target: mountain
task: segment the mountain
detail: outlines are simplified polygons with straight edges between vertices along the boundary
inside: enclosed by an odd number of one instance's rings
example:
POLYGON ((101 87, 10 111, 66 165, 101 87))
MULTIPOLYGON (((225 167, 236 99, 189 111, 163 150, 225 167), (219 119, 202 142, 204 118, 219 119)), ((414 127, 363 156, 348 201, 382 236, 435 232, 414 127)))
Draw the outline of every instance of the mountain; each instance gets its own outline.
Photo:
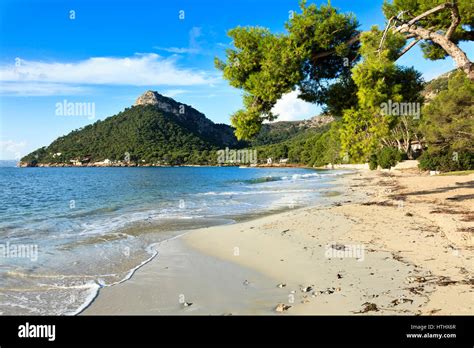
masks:
POLYGON ((425 102, 428 103, 432 100, 442 91, 448 89, 448 83, 449 77, 457 70, 452 70, 439 76, 425 83, 423 90, 421 93, 425 99, 425 102))
POLYGON ((260 132, 250 143, 251 146, 257 146, 268 145, 283 142, 292 138, 308 133, 312 134, 314 133, 323 131, 327 129, 327 125, 334 121, 334 117, 327 115, 319 115, 307 120, 297 121, 281 121, 263 124, 260 132))
POLYGON ((106 165, 169 164, 205 164, 215 162, 216 150, 227 147, 238 148, 244 145, 235 138, 232 127, 224 124, 215 124, 191 106, 181 103, 152 91, 148 91, 138 98, 134 106, 128 108, 116 115, 74 131, 53 141, 49 146, 41 148, 21 158, 20 166, 106 165))
POLYGON ((203 138, 214 145, 221 147, 223 146, 236 147, 238 144, 237 140, 233 132, 233 128, 224 124, 214 124, 211 120, 207 119, 205 115, 188 105, 178 102, 171 98, 162 95, 153 91, 147 91, 135 101, 135 106, 144 105, 152 105, 164 112, 173 114, 179 124, 203 138))

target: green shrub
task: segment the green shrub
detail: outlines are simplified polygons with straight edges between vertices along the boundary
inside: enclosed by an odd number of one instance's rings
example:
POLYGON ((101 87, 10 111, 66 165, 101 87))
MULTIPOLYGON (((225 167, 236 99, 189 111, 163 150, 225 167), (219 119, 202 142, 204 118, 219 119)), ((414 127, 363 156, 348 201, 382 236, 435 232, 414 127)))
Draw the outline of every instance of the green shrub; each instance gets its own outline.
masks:
POLYGON ((376 170, 378 166, 377 158, 377 154, 374 153, 370 155, 369 160, 369 166, 370 170, 376 170))
POLYGON ((451 151, 447 152, 441 152, 425 151, 419 158, 419 168, 423 170, 434 170, 444 172, 464 170, 470 170, 474 169, 474 154, 471 152, 455 152, 451 151))
POLYGON ((400 151, 398 149, 389 147, 384 147, 377 152, 377 163, 384 169, 388 169, 397 164, 402 159, 402 155, 400 151))

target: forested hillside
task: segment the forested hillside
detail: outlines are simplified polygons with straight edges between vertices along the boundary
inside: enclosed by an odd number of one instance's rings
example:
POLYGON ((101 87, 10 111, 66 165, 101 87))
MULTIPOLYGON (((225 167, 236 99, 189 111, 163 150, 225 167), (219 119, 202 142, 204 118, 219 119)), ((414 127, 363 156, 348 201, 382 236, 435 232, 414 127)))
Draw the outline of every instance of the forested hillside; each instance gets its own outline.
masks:
POLYGON ((81 129, 73 131, 67 135, 57 139, 47 147, 40 148, 21 159, 22 162, 35 163, 64 163, 68 164, 75 160, 86 162, 95 162, 107 160, 142 163, 181 164, 188 163, 201 164, 212 162, 216 150, 226 145, 216 141, 215 137, 208 138, 196 132, 173 114, 159 109, 152 105, 136 105, 102 121, 98 121, 81 129))

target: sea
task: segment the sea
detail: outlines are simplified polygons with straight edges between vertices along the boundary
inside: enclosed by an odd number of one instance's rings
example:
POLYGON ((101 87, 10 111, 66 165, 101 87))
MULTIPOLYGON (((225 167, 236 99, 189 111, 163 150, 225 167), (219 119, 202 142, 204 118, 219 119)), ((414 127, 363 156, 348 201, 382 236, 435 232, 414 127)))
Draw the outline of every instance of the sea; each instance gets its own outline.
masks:
POLYGON ((347 172, 294 168, 191 167, 19 168, 12 163, 3 162, 0 168, 0 315, 75 315, 85 309, 99 293, 101 288, 127 281, 137 269, 159 255, 154 247, 159 243, 196 228, 229 224, 263 215, 314 205, 327 203, 329 193, 336 191, 334 179, 347 172))

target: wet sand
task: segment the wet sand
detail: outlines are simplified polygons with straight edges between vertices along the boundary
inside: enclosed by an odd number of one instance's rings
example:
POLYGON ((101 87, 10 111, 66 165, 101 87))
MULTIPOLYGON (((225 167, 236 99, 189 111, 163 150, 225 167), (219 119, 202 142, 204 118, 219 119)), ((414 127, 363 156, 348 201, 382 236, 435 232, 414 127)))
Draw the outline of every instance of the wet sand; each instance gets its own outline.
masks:
POLYGON ((205 314, 223 315, 230 314, 270 314, 273 302, 286 300, 286 294, 276 290, 273 280, 253 270, 200 253, 184 245, 182 240, 178 238, 166 241, 157 246, 158 257, 138 270, 131 279, 121 284, 111 287, 102 289, 98 297, 93 303, 83 314, 103 314, 107 315, 118 314, 143 315, 166 314, 198 315, 205 314))

